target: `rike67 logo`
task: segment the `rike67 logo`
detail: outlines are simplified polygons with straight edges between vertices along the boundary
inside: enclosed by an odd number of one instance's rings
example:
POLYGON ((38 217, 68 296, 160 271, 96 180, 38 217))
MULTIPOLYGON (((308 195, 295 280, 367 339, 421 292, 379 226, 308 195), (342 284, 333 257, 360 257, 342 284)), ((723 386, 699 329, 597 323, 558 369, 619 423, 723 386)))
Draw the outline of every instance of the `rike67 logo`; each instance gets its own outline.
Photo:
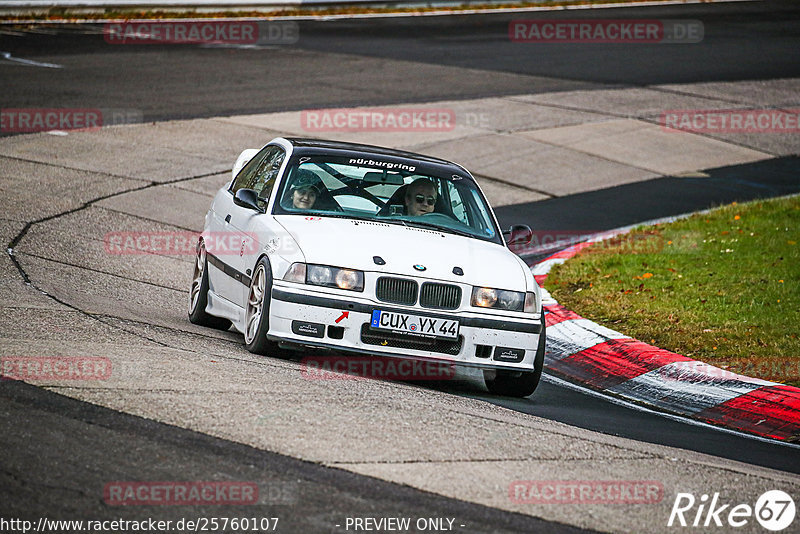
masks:
POLYGON ((792 525, 796 512, 795 504, 791 496, 782 490, 771 490, 762 494, 756 501, 755 506, 745 503, 736 504, 724 503, 720 500, 720 494, 715 492, 712 496, 704 493, 698 500, 692 493, 678 493, 670 514, 667 526, 694 527, 726 527, 739 528, 749 524, 753 518, 764 528, 771 531, 781 531, 792 525))

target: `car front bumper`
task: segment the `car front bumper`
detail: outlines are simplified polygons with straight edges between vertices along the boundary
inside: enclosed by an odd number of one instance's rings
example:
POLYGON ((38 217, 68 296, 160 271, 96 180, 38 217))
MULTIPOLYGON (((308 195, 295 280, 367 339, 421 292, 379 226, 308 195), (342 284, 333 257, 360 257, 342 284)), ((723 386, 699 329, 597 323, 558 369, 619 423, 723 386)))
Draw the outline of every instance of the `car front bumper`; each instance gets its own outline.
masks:
POLYGON ((374 355, 426 360, 445 361, 461 365, 495 369, 532 370, 542 328, 543 315, 533 313, 529 318, 513 318, 470 311, 446 311, 394 305, 375 301, 356 295, 346 297, 312 290, 307 286, 277 281, 272 290, 269 317, 269 339, 305 346, 374 355), (457 339, 431 338, 375 330, 370 327, 371 314, 375 309, 459 321, 460 327, 457 339))

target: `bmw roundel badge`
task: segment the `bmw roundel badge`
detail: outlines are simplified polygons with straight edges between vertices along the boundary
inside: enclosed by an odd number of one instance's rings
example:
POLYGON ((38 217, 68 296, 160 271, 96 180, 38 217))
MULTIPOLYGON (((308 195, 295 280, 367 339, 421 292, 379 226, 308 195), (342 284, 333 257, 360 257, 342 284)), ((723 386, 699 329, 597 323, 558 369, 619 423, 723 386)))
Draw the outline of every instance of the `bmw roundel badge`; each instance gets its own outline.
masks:
POLYGON ((422 265, 418 264, 416 264, 412 267, 416 270, 421 271, 425 271, 426 269, 426 267, 422 265))

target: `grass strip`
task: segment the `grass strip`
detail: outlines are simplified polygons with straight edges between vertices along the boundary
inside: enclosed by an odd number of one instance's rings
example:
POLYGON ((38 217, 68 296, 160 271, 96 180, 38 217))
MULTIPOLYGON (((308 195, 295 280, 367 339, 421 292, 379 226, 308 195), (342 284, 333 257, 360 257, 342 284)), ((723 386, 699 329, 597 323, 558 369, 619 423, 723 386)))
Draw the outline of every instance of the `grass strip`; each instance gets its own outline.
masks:
POLYGON ((739 204, 735 203, 671 223, 636 229, 630 233, 586 248, 574 258, 552 270, 544 285, 559 303, 585 317, 635 338, 736 373, 800 387, 800 196, 739 204))

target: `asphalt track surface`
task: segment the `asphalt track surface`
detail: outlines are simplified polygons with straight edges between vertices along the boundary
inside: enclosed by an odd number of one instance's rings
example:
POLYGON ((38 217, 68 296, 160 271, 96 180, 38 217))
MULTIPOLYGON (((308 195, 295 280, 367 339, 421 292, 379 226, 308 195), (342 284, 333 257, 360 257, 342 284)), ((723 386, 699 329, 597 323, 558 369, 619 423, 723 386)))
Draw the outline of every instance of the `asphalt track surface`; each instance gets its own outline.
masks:
POLYGON ((466 532, 548 532, 569 534, 588 531, 452 499, 272 453, 70 399, 20 382, 8 382, 0 386, 0 420, 5 429, 20 428, 19 421, 27 421, 28 432, 3 432, 3 472, 0 476, 1 517, 12 517, 36 522, 38 518, 136 520, 151 517, 162 521, 211 517, 279 517, 277 532, 342 532, 347 517, 375 517, 456 518, 455 530, 466 532), (237 480, 256 481, 259 487, 260 504, 245 506, 106 506, 99 497, 112 472, 117 480, 208 480, 211 473, 237 480), (17 468, 27 473, 24 481, 9 475, 17 468))
MULTIPOLYGON (((26 68, 23 76, 4 79, 3 107, 84 107, 88 100, 96 107, 140 109, 148 121, 309 108, 382 104, 646 84, 795 77, 800 75, 798 26, 800 7, 791 2, 626 10, 626 18, 702 18, 707 36, 699 47, 606 45, 591 48, 552 44, 532 58, 530 50, 507 43, 507 25, 512 15, 301 24, 301 41, 291 48, 198 50, 193 47, 133 46, 111 47, 84 28, 0 36, 0 49, 21 57, 57 63, 64 58, 78 59, 82 68, 65 70, 56 84, 38 68, 26 68), (459 67, 450 77, 429 78, 419 71, 419 62, 459 67), (354 59, 349 68, 331 64, 320 51, 340 53, 354 59), (370 58, 401 60, 391 72, 380 71, 370 58)), ((299 481, 309 513, 291 515, 299 522, 287 531, 319 531, 337 517, 367 515, 456 516, 477 531, 574 531, 569 527, 478 506, 264 452, 83 403, 17 383, 0 383, 0 416, 3 420, 4 466, 23 465, 31 471, 28 480, 17 480, 2 470, 2 516, 37 517, 51 513, 110 516, 99 500, 87 507, 89 489, 109 478, 96 463, 104 458, 119 471, 119 478, 186 479, 220 471, 255 480, 299 481), (48 469, 56 463, 74 483, 60 488, 47 487, 48 469)), ((601 230, 709 207, 720 203, 797 192, 798 158, 790 157, 713 172, 709 178, 666 178, 577 195, 499 209, 501 221, 524 221, 539 229, 553 228, 601 230), (659 191, 657 206, 619 200, 640 198, 641 188, 659 191), (614 204, 615 210, 597 209, 614 204)), ((516 401, 460 392, 527 413, 602 432, 689 449, 799 474, 800 458, 796 450, 680 423, 622 407, 545 382, 532 398, 516 401)), ((573 18, 602 16, 582 12, 573 18)))
POLYGON ((704 40, 696 45, 626 44, 583 45, 577 44, 538 44, 534 47, 508 41, 508 23, 519 18, 609 18, 608 10, 472 16, 395 18, 374 20, 307 21, 299 22, 299 40, 295 45, 250 49, 162 45, 109 45, 102 39, 100 26, 65 29, 52 36, 39 28, 19 35, 0 34, 0 51, 11 51, 17 57, 55 63, 67 59, 73 65, 54 74, 51 69, 25 68, 3 80, 2 107, 77 107, 139 109, 147 121, 345 106, 362 106, 546 92, 673 83, 784 78, 800 76, 800 49, 797 34, 800 12, 795 1, 782 1, 624 9, 613 14, 626 19, 677 19, 702 20, 705 32, 704 40), (426 70, 425 64, 451 69, 426 70))

